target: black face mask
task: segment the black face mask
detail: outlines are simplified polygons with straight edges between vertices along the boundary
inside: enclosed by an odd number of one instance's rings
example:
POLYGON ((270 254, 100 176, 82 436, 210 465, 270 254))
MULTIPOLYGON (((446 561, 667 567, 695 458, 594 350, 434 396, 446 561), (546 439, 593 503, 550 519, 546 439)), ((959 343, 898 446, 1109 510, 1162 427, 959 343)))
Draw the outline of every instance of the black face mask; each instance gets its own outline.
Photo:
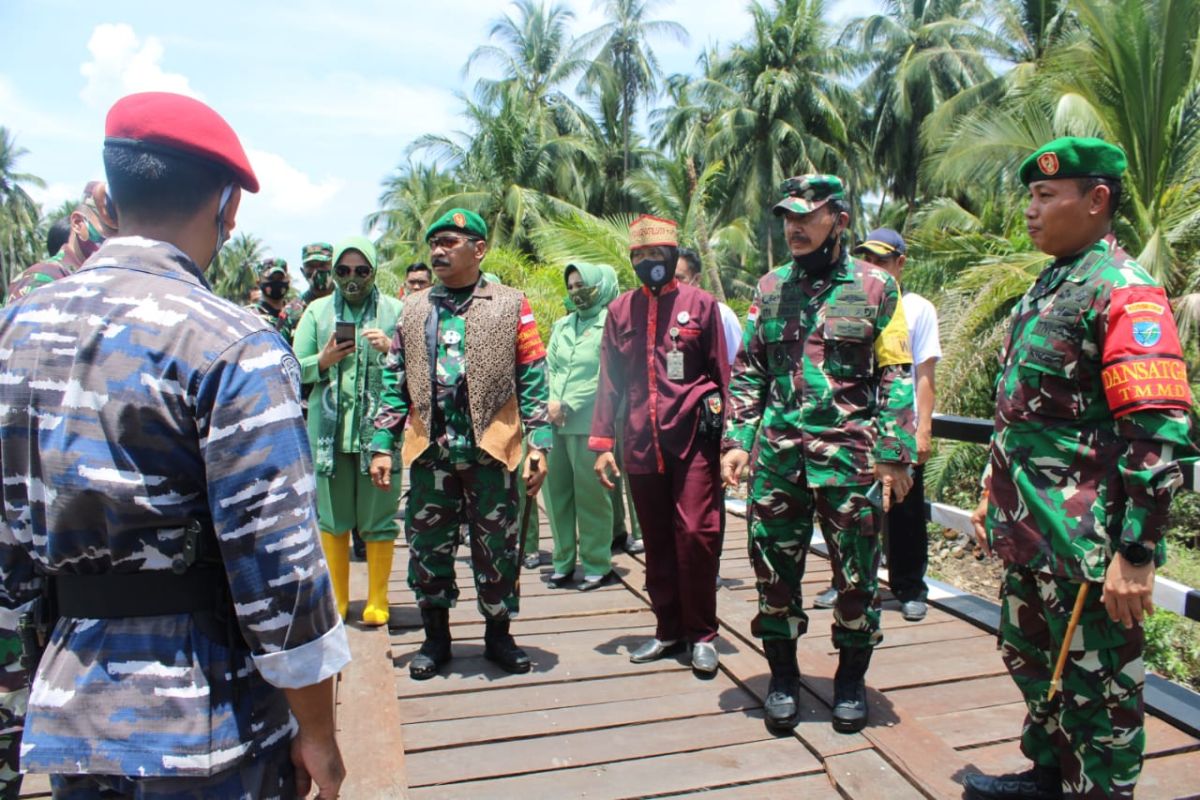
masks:
POLYGON ((260 287, 264 297, 274 300, 279 300, 285 298, 291 285, 286 281, 272 280, 261 282, 260 287))
POLYGON ((646 287, 656 292, 668 283, 674 278, 675 267, 678 260, 677 249, 671 247, 666 260, 644 260, 634 265, 635 274, 646 287))
POLYGON ((811 252, 800 256, 793 256, 793 262, 798 268, 807 272, 820 273, 832 266, 834 258, 833 252, 841 237, 835 221, 831 227, 829 233, 820 246, 811 252))

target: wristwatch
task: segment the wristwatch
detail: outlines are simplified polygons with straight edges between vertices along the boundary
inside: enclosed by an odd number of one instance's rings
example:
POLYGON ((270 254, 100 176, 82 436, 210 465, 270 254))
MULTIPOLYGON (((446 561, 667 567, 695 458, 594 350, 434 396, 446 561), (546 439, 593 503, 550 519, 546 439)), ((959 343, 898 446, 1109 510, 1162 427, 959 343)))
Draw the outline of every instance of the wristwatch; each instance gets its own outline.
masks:
POLYGON ((1131 542, 1123 541, 1119 543, 1117 548, 1122 557, 1133 566, 1138 567, 1144 566, 1151 562, 1154 556, 1154 549, 1147 547, 1139 542, 1133 541, 1131 542))

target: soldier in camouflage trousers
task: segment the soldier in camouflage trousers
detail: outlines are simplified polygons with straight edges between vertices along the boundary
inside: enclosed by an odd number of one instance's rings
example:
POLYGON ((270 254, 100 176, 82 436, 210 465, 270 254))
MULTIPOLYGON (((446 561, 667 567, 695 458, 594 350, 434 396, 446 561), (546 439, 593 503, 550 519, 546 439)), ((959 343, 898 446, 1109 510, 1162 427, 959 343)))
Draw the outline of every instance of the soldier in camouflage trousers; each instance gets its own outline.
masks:
POLYGON ((772 676, 765 708, 768 728, 793 729, 799 717, 796 639, 806 632, 808 620, 802 606, 801 583, 815 515, 829 549, 838 595, 834 611, 833 641, 841 656, 835 682, 834 729, 844 732, 860 730, 866 723, 865 675, 874 646, 881 640, 877 574, 880 560, 879 513, 867 499, 867 486, 878 477, 885 507, 902 498, 912 481, 905 468, 913 457, 915 426, 907 329, 896 283, 885 271, 850 258, 841 238, 849 220, 841 181, 833 175, 809 175, 788 180, 774 214, 784 217, 784 229, 794 261, 761 278, 747 317, 742 349, 733 370, 722 470, 729 485, 736 485, 746 465, 751 465, 749 548, 759 595, 759 609, 751 631, 763 640, 772 676))
POLYGON ((309 285, 301 295, 287 302, 280 313, 281 323, 277 328, 286 341, 291 344, 305 309, 316 299, 330 295, 334 287, 332 280, 332 262, 333 248, 331 244, 326 242, 313 242, 302 247, 302 271, 309 285))
MULTIPOLYGON (((257 269, 258 287, 261 293, 259 300, 246 306, 247 310, 252 311, 275 329, 282 332, 286 318, 283 313, 287 296, 290 289, 290 279, 286 260, 279 258, 268 258, 259 263, 257 269)), ((284 337, 289 345, 293 344, 290 334, 284 337)))
POLYGON ((1004 561, 1000 642, 1005 663, 1026 701, 1027 713, 1020 746, 1035 766, 1024 774, 967 777, 967 798, 1133 798, 1143 754, 1143 616, 1151 611, 1154 570, 1166 555, 1162 540, 1171 496, 1183 480, 1178 458, 1191 452, 1188 417, 1191 395, 1175 323, 1165 291, 1111 238, 1111 219, 1118 205, 1126 159, 1120 148, 1097 139, 1067 137, 1050 142, 1023 162, 1019 175, 1031 193, 1025 220, 1035 246, 1054 257, 1013 310, 997 383, 995 428, 983 483, 985 495, 973 518, 981 546, 993 549, 1004 561), (1068 643, 1069 656, 1058 695, 1047 700, 1053 668, 1064 641, 1072 607, 1081 592, 1086 592, 1079 625, 1068 643))
POLYGON ((384 372, 384 390, 371 451, 370 475, 381 490, 391 486, 392 447, 403 430, 402 460, 410 469, 411 488, 405 508, 405 530, 410 552, 408 583, 416 596, 427 638, 408 666, 415 680, 431 679, 451 657, 449 610, 458 600, 454 564, 462 523, 468 526, 478 607, 485 620, 485 657, 511 673, 529 672, 532 662, 510 635, 510 621, 519 611, 520 534, 517 516, 522 438, 527 439, 528 454, 522 476, 531 502, 546 475, 546 453, 551 447, 545 353, 528 300, 521 292, 488 280, 479 270, 487 248, 487 226, 481 217, 465 209, 452 209, 428 228, 432 267, 442 283, 406 297, 384 372))

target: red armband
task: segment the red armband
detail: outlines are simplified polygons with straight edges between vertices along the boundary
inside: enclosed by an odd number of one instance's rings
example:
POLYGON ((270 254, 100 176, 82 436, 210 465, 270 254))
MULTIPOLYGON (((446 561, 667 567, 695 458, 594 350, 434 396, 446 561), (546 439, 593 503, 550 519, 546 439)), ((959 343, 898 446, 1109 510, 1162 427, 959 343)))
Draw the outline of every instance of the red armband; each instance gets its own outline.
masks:
POLYGON ((545 357, 546 352, 537 327, 533 312, 527 298, 523 298, 520 313, 516 344, 516 362, 518 366, 524 366, 545 357))
POLYGON ((1190 409, 1192 399, 1176 325, 1164 289, 1153 286, 1132 286, 1114 290, 1110 303, 1107 332, 1102 352, 1102 379, 1108 405, 1116 418, 1146 409, 1190 409))

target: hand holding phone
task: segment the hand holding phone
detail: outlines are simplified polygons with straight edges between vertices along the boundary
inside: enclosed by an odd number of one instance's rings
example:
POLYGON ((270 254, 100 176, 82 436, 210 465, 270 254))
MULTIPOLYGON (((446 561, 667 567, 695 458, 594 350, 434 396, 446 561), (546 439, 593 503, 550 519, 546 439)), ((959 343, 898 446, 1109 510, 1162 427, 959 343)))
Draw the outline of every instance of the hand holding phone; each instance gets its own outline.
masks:
POLYGON ((356 328, 355 323, 349 322, 337 321, 335 325, 334 339, 336 344, 340 345, 348 342, 355 343, 356 335, 356 328))

